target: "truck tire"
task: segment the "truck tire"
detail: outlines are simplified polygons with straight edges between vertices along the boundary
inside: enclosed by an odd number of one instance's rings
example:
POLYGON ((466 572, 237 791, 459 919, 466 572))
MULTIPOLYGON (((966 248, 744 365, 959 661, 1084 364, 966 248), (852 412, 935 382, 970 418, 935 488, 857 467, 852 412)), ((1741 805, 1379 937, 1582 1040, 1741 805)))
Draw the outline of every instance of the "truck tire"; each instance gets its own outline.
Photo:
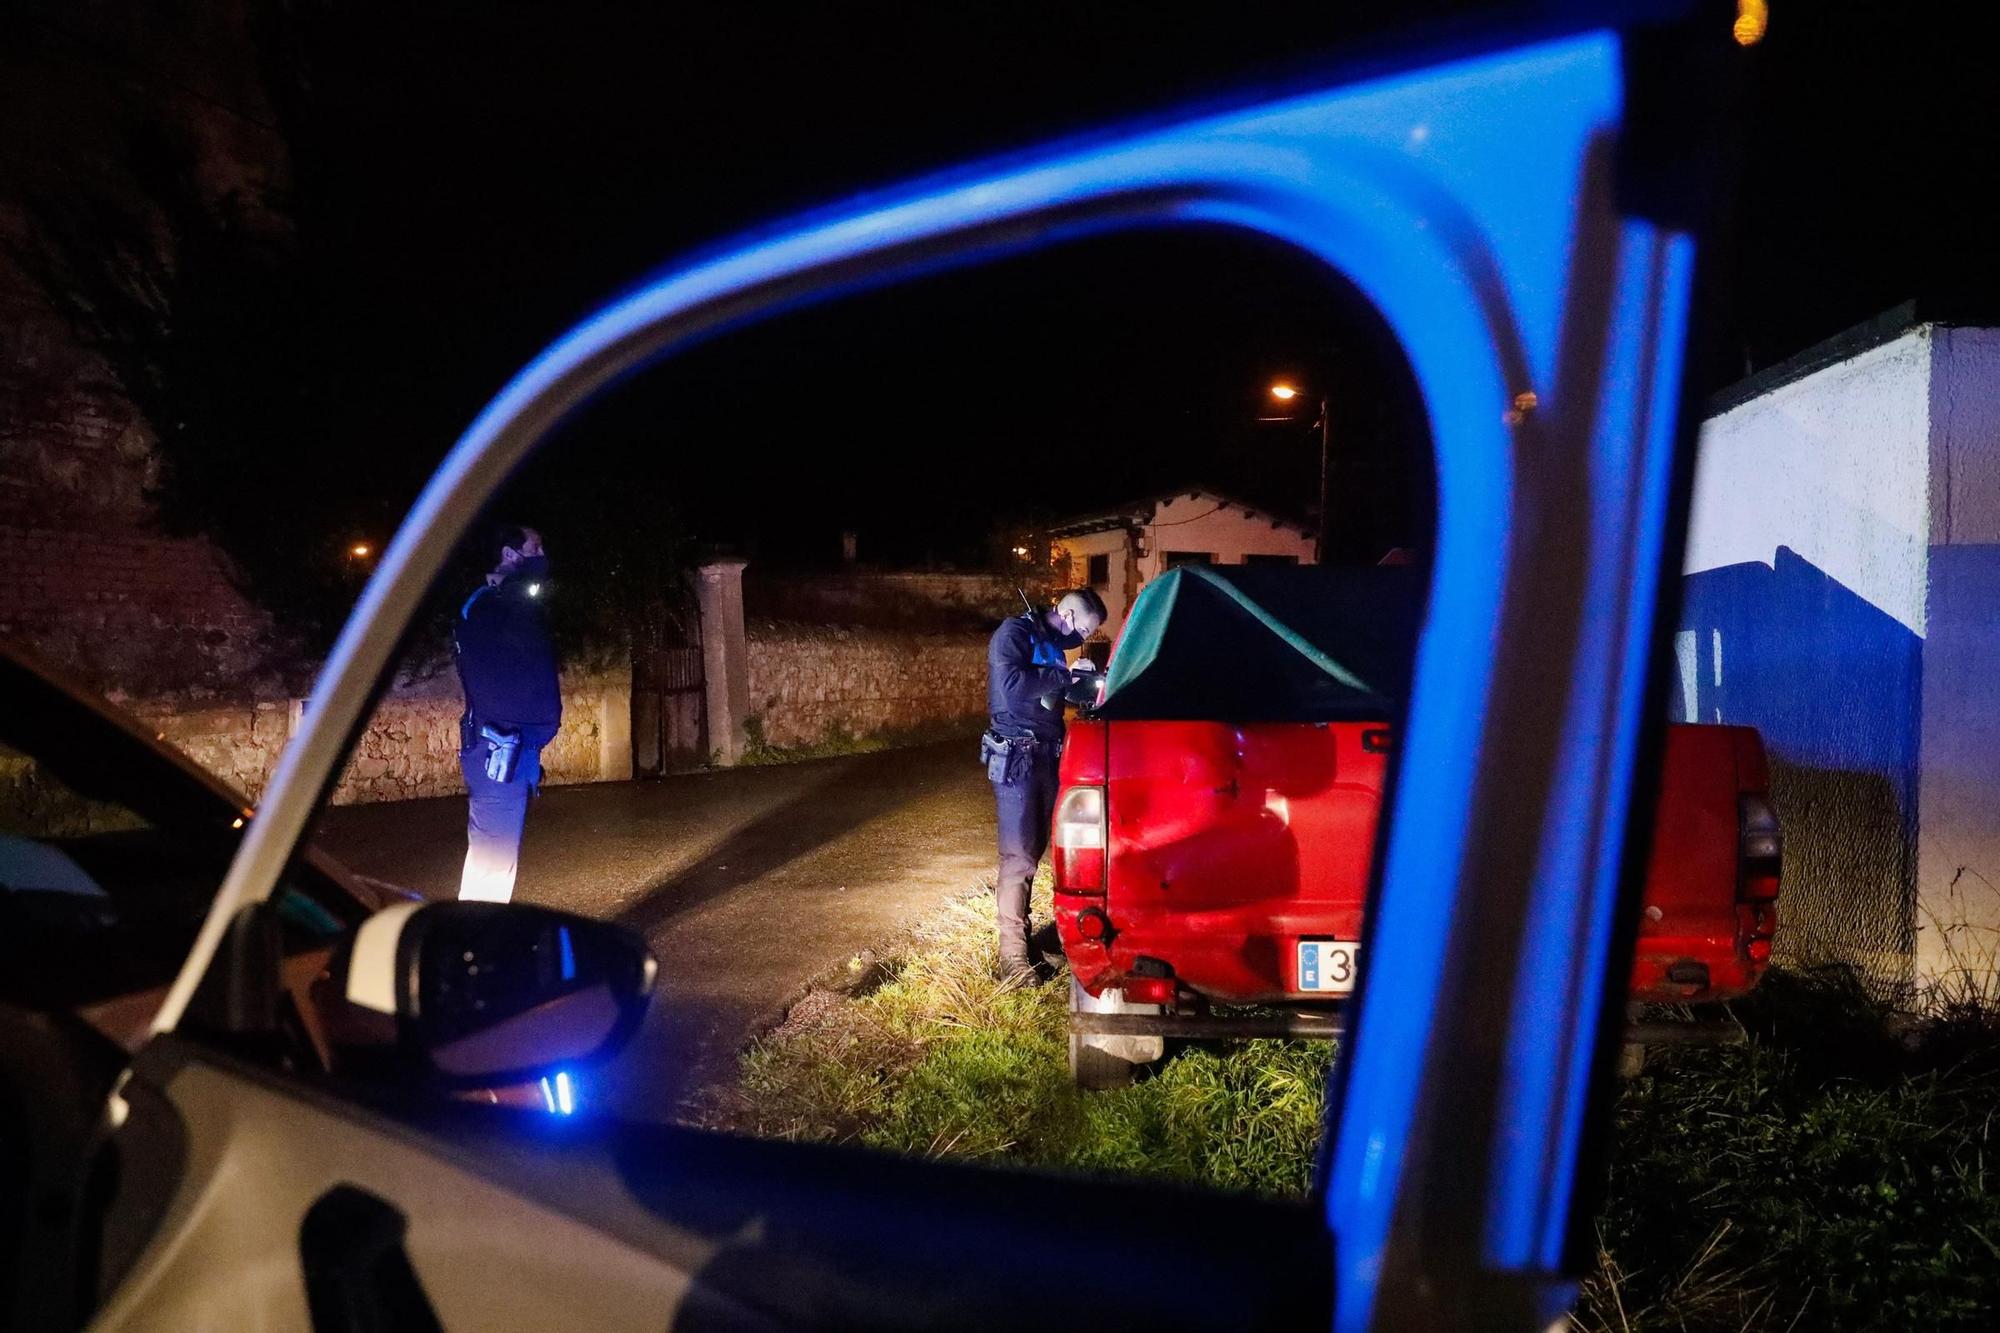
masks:
POLYGON ((1090 1044, 1091 1038, 1073 1033, 1069 1035, 1068 1058, 1069 1069, 1074 1085, 1082 1091, 1107 1091, 1129 1086, 1135 1081, 1139 1066, 1130 1061, 1109 1054, 1090 1044))
MULTIPOLYGON (((1110 1090, 1131 1085, 1141 1069, 1161 1059, 1165 1053, 1165 1036, 1110 1036, 1088 1035, 1069 1033, 1068 1062, 1073 1083, 1084 1091, 1110 1090)), ((1072 976, 1070 980, 1070 1013, 1160 1014, 1163 1006, 1126 1003, 1120 993, 1108 992, 1102 997, 1092 997, 1072 976)))

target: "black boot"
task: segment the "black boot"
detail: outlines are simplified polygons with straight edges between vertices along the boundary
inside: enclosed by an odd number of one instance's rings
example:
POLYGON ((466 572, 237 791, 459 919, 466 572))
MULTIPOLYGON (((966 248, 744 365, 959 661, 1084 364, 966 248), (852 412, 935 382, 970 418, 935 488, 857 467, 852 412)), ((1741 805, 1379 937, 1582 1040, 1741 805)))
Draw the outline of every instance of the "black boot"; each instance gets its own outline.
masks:
POLYGON ((1028 986, 1039 984, 1044 978, 1031 960, 1025 941, 1015 941, 1015 947, 1009 950, 1003 942, 996 972, 997 980, 1028 986))

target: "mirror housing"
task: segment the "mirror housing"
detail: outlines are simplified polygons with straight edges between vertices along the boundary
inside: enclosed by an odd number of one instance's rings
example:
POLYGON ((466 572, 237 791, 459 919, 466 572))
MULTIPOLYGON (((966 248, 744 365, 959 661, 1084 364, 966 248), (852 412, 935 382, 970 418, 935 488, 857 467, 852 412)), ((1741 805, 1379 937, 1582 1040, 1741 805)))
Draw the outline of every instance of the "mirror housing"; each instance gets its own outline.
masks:
POLYGON ((543 907, 522 904, 444 901, 399 904, 375 913, 341 941, 309 992, 329 1049, 342 1071, 420 1079, 451 1088, 491 1088, 532 1081, 558 1070, 603 1060, 625 1045, 642 1020, 657 973, 657 963, 639 936, 624 928, 543 907))

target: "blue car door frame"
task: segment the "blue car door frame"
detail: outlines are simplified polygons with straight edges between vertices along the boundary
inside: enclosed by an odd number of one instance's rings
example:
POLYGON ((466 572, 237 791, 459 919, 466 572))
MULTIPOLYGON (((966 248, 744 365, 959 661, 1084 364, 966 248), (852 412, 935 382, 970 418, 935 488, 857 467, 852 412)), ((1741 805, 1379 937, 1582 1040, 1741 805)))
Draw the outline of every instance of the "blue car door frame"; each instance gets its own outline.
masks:
POLYGON ((1581 1172, 1592 1124, 1601 1123, 1627 940, 1620 928, 1633 859, 1626 828, 1641 758, 1654 740, 1663 570, 1677 569, 1687 447, 1679 411, 1698 229, 1685 204, 1693 133, 1652 109, 1658 52, 1710 36, 1576 26, 1493 37, 1220 109, 1191 112, 867 198, 728 244, 633 290, 561 337, 500 392, 448 454, 388 549, 335 647, 200 938, 154 1026, 172 1032, 237 910, 268 895, 334 778, 426 590, 487 500, 562 420, 615 378, 701 338, 809 303, 1089 235, 1163 224, 1229 225, 1283 240, 1334 268, 1366 295, 1401 340, 1425 400, 1440 484, 1433 582, 1367 935, 1359 1020, 1337 1074, 1321 1187, 1336 1280, 1336 1326, 1545 1326, 1569 1302, 1581 1172))

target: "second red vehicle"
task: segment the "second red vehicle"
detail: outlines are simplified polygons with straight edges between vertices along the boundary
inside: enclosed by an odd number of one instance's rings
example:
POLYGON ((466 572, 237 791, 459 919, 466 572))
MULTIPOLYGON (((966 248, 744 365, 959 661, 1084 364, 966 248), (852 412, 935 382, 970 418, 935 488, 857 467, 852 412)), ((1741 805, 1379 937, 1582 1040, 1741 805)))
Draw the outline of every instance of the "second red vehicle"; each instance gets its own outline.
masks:
MULTIPOLYGON (((1423 595, 1416 570, 1189 566, 1170 571, 1142 589, 1119 640, 1103 702, 1072 724, 1063 755, 1053 846, 1056 920, 1072 973, 1072 1071, 1085 1086, 1114 1085, 1163 1053, 1165 1037, 1331 1032, 1360 972, 1363 916, 1397 708, 1408 683, 1423 595), (1215 1016, 1213 1005, 1281 1006, 1293 1015, 1215 1016)), ((1630 989, 1634 1000, 1688 1004, 1741 997, 1756 985, 1771 956, 1781 845, 1762 744, 1753 728, 1674 724, 1668 733, 1630 989)))

